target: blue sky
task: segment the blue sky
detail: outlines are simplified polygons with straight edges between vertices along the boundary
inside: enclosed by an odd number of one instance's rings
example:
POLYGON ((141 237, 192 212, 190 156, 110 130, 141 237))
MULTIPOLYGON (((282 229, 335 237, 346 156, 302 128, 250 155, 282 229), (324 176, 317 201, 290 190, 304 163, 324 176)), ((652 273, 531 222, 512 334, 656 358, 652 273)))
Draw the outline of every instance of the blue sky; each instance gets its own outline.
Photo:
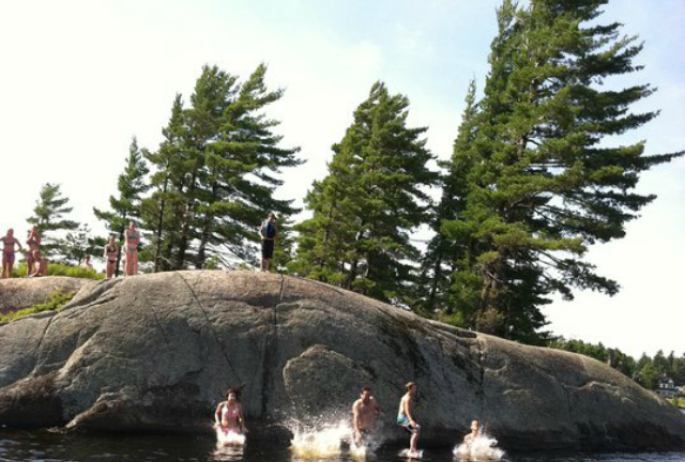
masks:
MULTIPOLYGON (((354 110, 376 80, 384 80, 391 91, 405 94, 411 99, 410 124, 428 127, 428 147, 441 158, 448 157, 458 126, 468 80, 475 77, 482 90, 490 42, 496 30, 494 10, 500 1, 433 0, 429 1, 290 0, 248 1, 0 1, 0 143, 2 166, 0 228, 14 227, 21 236, 42 183, 59 182, 74 204, 74 217, 102 232, 91 211, 93 206, 103 207, 114 188, 133 134, 142 146, 154 149, 160 141, 175 92, 188 96, 203 64, 216 64, 229 72, 246 77, 261 61, 269 64, 268 83, 286 89, 285 97, 271 108, 270 115, 280 120, 285 145, 301 146, 306 165, 284 173, 285 185, 277 194, 300 201, 313 180, 324 176, 332 144, 341 138, 354 110)), ((638 190, 660 196, 628 228, 627 239, 593 248, 589 256, 602 273, 619 281, 624 290, 614 298, 584 292, 573 302, 558 302, 547 309, 553 332, 618 347, 632 354, 660 349, 685 352, 685 308, 680 289, 685 258, 685 158, 645 174, 638 190)), ((647 45, 637 61, 646 65, 644 72, 606 83, 619 86, 651 81, 660 91, 638 106, 637 110, 661 109, 661 116, 649 125, 612 142, 647 140, 647 152, 660 153, 685 149, 685 56, 680 49, 685 41, 685 4, 680 0, 611 1, 603 19, 624 22, 626 34, 639 34, 647 45)))

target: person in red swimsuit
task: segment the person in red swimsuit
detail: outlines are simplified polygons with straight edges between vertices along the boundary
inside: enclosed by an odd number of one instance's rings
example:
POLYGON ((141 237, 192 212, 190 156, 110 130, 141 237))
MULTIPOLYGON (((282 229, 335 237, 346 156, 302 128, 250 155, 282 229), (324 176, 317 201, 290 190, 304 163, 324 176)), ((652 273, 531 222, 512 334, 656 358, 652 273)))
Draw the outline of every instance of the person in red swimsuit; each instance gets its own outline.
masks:
POLYGON ((22 249, 20 242, 15 238, 13 229, 9 229, 4 237, 0 238, 0 242, 3 242, 2 261, 2 278, 11 278, 13 267, 15 260, 15 245, 18 246, 18 250, 21 251, 22 249))

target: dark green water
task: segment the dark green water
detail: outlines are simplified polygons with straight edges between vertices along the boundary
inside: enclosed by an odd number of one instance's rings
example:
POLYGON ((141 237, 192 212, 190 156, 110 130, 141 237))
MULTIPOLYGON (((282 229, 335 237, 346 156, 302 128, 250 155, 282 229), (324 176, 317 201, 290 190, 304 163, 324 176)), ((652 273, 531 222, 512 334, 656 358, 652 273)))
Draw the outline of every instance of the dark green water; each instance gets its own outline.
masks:
MULTIPOLYGON (((244 448, 238 450, 229 448, 218 449, 213 438, 206 436, 115 436, 100 437, 77 435, 65 435, 43 431, 27 432, 0 432, 0 462, 106 462, 110 461, 137 462, 243 461, 248 462, 301 462, 288 449, 270 447, 251 440, 244 448)), ((542 454, 508 455, 505 460, 514 462, 685 462, 685 453, 647 454, 557 455, 542 454)), ((450 449, 440 450, 425 450, 423 460, 438 462, 455 462, 450 449)), ((396 448, 383 448, 366 460, 380 462, 401 461, 396 448)), ((325 460, 332 462, 353 461, 344 450, 339 457, 325 460)))

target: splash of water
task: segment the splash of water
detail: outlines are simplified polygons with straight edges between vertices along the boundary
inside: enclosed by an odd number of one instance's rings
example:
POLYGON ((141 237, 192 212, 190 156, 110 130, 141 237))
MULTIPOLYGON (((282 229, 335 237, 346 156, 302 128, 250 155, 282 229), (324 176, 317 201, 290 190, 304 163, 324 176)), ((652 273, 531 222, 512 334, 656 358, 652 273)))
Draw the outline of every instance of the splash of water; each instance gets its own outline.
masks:
POLYGON ((218 445, 223 446, 243 446, 245 443, 246 436, 237 432, 229 431, 225 431, 219 427, 215 428, 217 439, 218 445))
POLYGON ((496 447, 497 444, 497 440, 486 435, 480 435, 473 439, 472 443, 470 445, 462 444, 455 447, 453 451, 454 456, 460 460, 465 461, 491 461, 496 462, 501 460, 504 455, 504 451, 496 447))
POLYGON ((288 426, 293 433, 293 438, 291 442, 291 450, 296 457, 303 460, 320 459, 328 459, 340 457, 342 452, 341 443, 348 441, 352 432, 349 422, 342 420, 341 421, 330 423, 324 423, 312 426, 304 426, 298 422, 288 426))

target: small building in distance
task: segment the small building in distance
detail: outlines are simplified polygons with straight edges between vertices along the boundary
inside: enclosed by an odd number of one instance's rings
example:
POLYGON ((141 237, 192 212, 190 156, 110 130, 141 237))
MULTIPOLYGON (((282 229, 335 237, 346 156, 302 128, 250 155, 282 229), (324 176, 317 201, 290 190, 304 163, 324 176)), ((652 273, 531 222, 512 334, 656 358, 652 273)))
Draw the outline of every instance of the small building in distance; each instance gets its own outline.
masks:
POLYGON ((675 398, 679 396, 681 390, 677 387, 676 387, 674 382, 671 378, 664 376, 658 380, 657 385, 656 392, 662 397, 667 399, 671 399, 675 398))

